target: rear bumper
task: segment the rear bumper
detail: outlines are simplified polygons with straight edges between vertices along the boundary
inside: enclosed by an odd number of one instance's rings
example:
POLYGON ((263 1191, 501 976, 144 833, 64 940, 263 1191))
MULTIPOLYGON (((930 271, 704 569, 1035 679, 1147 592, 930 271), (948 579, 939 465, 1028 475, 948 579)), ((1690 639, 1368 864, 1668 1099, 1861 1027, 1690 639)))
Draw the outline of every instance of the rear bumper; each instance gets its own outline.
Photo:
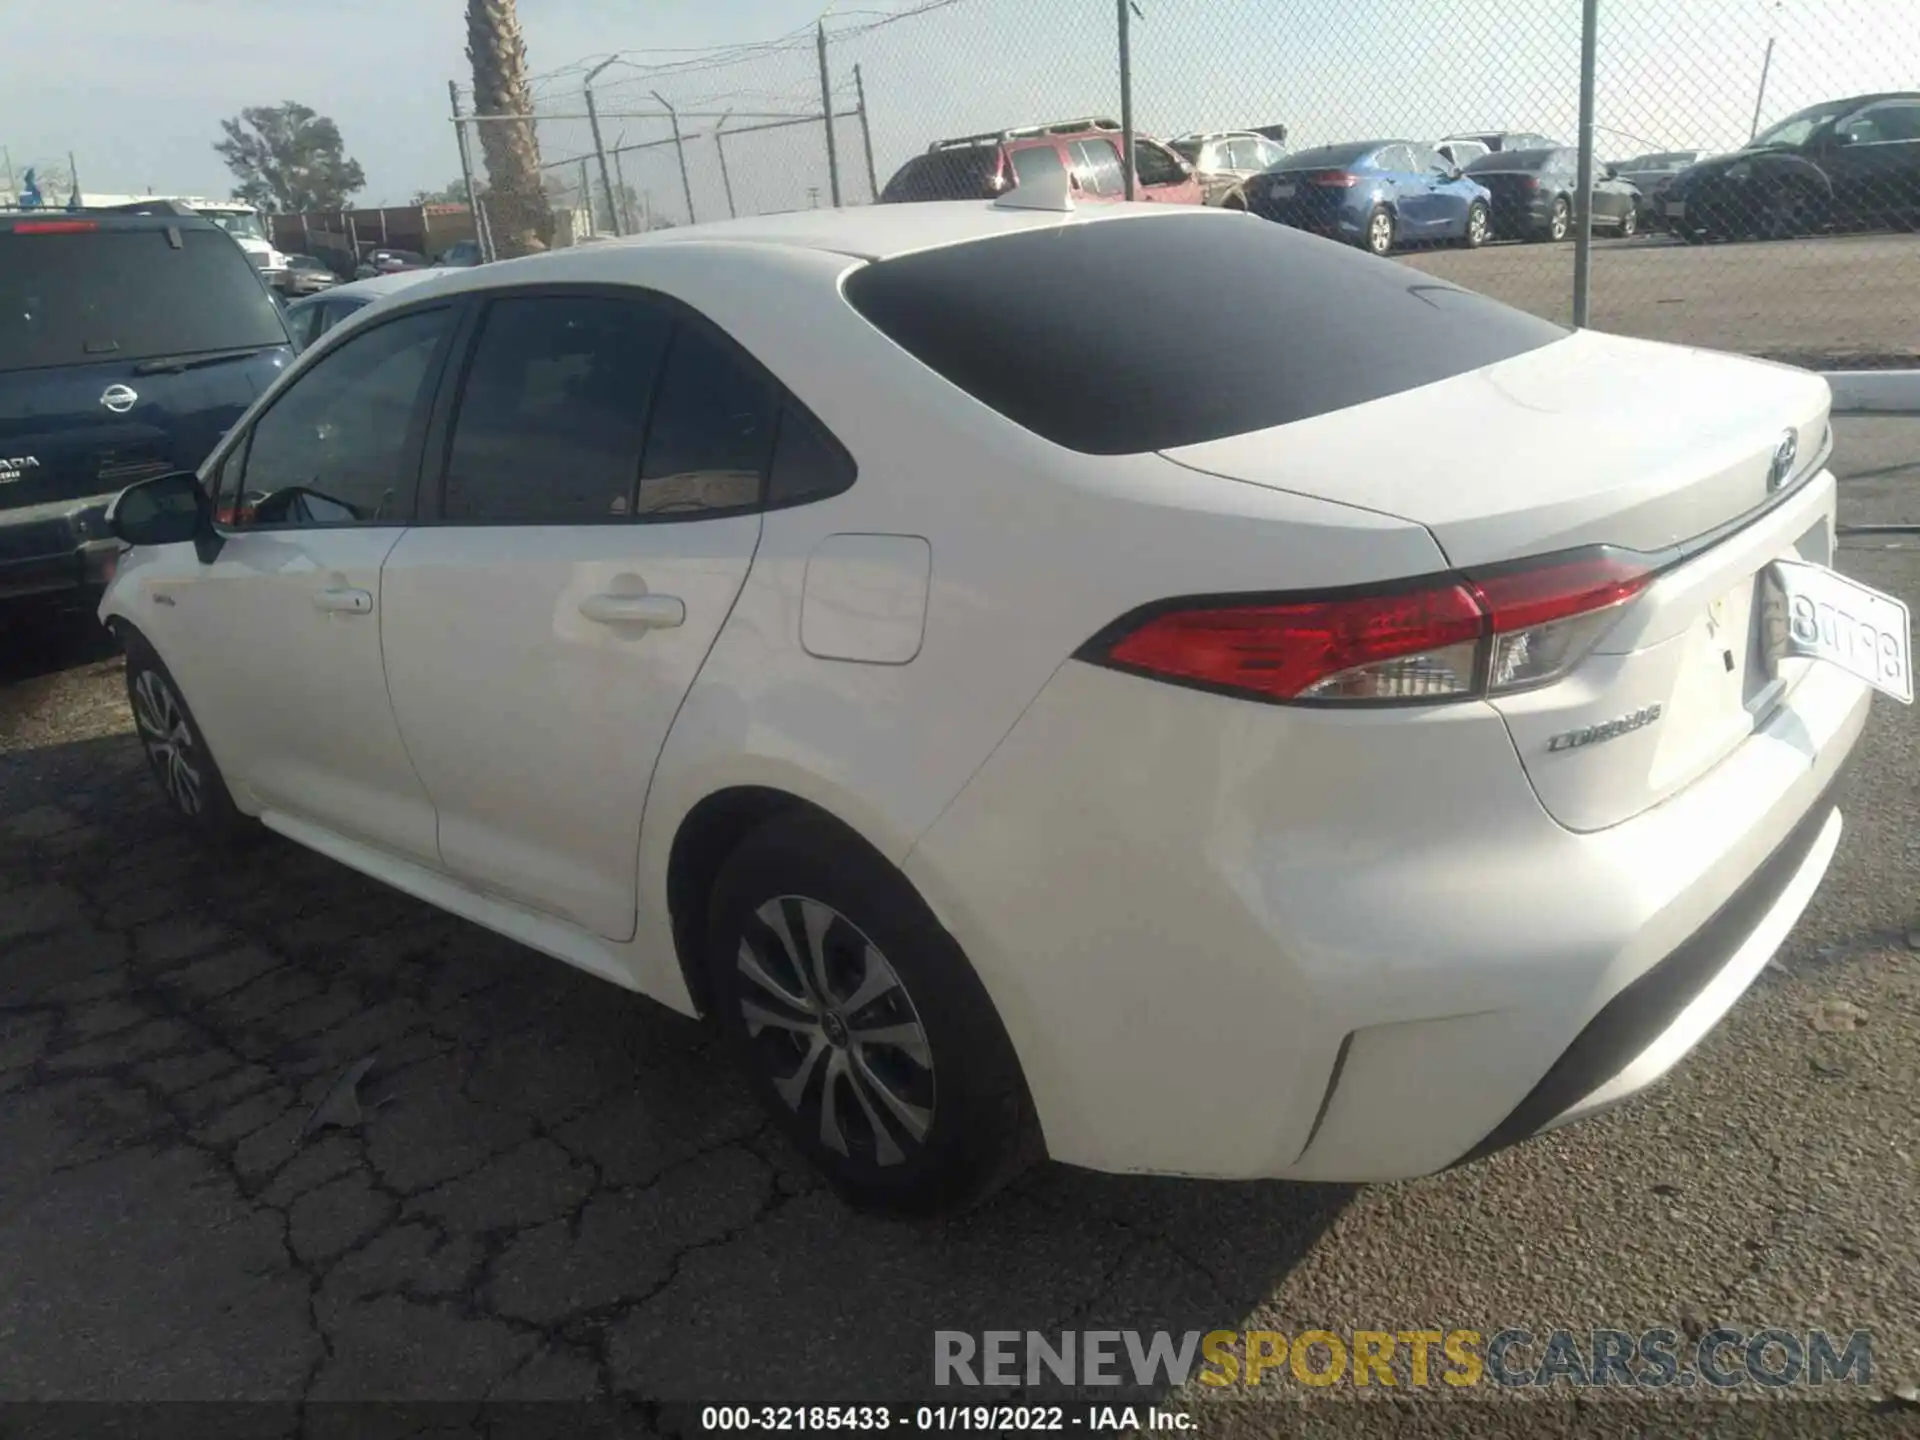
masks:
POLYGON ((1261 707, 1075 664, 1065 667, 907 859, 905 869, 974 962, 1018 1050, 1052 1156, 1096 1169, 1365 1182, 1430 1173, 1617 1102, 1653 1083, 1702 1038, 1764 966, 1811 898, 1838 841, 1830 790, 1868 715, 1867 689, 1834 669, 1812 671, 1758 733, 1686 790, 1619 825, 1583 835, 1563 828, 1540 807, 1497 714, 1474 703, 1381 715, 1261 707))
POLYGON ((110 578, 121 545, 107 533, 105 513, 114 496, 110 494, 0 511, 0 600, 104 585, 110 578))

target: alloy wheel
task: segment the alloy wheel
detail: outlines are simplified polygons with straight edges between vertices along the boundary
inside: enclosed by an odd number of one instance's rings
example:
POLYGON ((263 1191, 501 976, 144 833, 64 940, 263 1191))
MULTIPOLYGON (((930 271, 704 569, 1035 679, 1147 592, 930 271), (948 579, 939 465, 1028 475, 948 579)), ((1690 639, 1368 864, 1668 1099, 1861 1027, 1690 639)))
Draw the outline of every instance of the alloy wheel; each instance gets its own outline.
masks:
POLYGON ((1621 223, 1621 238, 1631 238, 1637 233, 1638 225, 1637 214, 1631 209, 1625 213, 1621 223))
POLYGON ((934 1063, 926 1031, 900 977, 866 935, 832 906, 810 898, 784 894, 761 904, 738 949, 739 1003, 749 1041, 768 1071, 776 1093, 830 1151, 882 1167, 902 1165, 918 1153, 932 1126, 935 1107, 934 1063))
POLYGON ((1373 213, 1369 220, 1368 241, 1370 250, 1375 254, 1384 256, 1389 253, 1392 243, 1392 218, 1384 211, 1373 213))
POLYGON ((1488 233, 1488 217, 1486 211, 1478 205, 1470 208, 1468 219, 1468 237, 1470 245, 1478 247, 1486 241, 1488 233))
POLYGON ((150 762, 172 802, 185 814, 193 817, 201 813, 203 779, 196 762, 198 749, 181 705, 167 681, 154 670, 143 670, 132 688, 132 709, 136 725, 150 762))
POLYGON ((1557 200, 1551 211, 1549 226, 1551 238, 1556 242, 1566 239, 1570 229, 1570 212, 1565 200, 1557 200))

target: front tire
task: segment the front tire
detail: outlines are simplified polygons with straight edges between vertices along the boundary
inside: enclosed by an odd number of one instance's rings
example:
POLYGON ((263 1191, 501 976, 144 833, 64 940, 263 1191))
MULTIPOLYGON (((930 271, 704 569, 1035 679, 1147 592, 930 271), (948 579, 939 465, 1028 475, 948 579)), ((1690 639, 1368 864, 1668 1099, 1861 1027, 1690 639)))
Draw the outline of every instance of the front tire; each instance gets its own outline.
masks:
POLYGON ((958 946, 898 870, 822 815, 798 813, 771 820, 743 841, 721 868, 710 902, 707 959, 715 1011, 761 1103, 791 1141, 853 1207, 906 1216, 957 1211, 986 1198, 1037 1156, 1039 1148, 1027 1092, 1014 1051, 988 996, 958 946))
POLYGON ((1390 255, 1394 246, 1394 225, 1392 213, 1385 206, 1375 206, 1368 216, 1362 239, 1363 247, 1375 256, 1384 258, 1390 255))
POLYGON ((1636 210, 1629 209, 1622 218, 1619 231, 1621 238, 1626 239, 1633 238, 1638 232, 1639 224, 1636 210))
POLYGON ((229 789, 204 740, 203 733, 169 671, 143 635, 123 625, 118 630, 125 652, 125 677, 136 734, 169 806, 177 818, 201 841, 221 848, 236 845, 257 836, 259 828, 235 807, 229 789))

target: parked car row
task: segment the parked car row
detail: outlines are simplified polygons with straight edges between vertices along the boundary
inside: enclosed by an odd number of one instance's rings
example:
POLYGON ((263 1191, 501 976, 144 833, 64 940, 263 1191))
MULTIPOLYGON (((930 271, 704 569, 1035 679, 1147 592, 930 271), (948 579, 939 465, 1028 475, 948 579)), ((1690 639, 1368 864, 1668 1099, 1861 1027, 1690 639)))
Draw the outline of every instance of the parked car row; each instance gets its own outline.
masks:
MULTIPOLYGON (((1140 200, 1224 206, 1353 243, 1382 256, 1405 244, 1460 243, 1475 247, 1496 238, 1565 239, 1574 223, 1575 151, 1534 132, 1490 131, 1452 136, 1438 143, 1388 139, 1325 146, 1290 154, 1270 135, 1250 130, 1191 133, 1166 142, 1135 136, 1135 197, 1140 200)), ((1125 197, 1119 123, 1090 117, 940 140, 902 166, 881 193, 882 203, 993 197, 1034 182, 1065 176, 1070 193, 1083 200, 1110 201, 1125 197)), ((1594 219, 1600 229, 1630 236, 1640 227, 1643 209, 1637 188, 1608 170, 1594 185, 1594 219)))

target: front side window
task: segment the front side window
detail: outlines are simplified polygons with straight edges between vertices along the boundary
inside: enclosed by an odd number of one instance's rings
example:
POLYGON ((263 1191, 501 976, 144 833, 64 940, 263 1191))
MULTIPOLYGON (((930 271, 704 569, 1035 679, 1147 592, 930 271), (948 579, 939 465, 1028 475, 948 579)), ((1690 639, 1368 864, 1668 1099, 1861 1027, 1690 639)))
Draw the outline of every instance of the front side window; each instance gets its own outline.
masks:
POLYGON ((1850 143, 1861 144, 1920 139, 1920 101, 1886 101, 1869 106, 1840 123, 1836 133, 1846 138, 1850 143))
POLYGON ((665 518, 749 509, 759 504, 771 439, 773 395, 769 381, 706 325, 684 319, 677 323, 655 394, 642 463, 636 513, 643 517, 665 518))
POLYGON ((1137 173, 1140 183, 1151 186, 1180 184, 1187 178, 1178 161, 1169 153, 1151 142, 1135 140, 1135 149, 1137 173))
POLYGON ((652 304, 592 296, 527 296, 500 300, 488 308, 459 399, 445 473, 443 519, 452 523, 579 524, 626 518, 638 472, 649 395, 671 331, 672 318, 652 304))
POLYGON ((235 518, 259 526, 385 525, 407 523, 412 514, 417 465, 417 437, 424 414, 425 391, 454 312, 445 307, 406 315, 352 336, 298 377, 253 426, 235 518))

